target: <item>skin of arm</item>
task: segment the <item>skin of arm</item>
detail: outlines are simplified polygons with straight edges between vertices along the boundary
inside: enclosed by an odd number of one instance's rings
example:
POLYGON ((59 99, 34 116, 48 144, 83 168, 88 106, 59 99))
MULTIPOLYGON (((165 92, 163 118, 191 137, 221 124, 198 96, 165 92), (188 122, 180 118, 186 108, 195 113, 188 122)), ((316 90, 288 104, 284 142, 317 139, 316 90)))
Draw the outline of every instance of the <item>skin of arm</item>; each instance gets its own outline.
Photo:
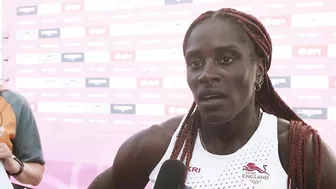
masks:
POLYGON ((119 149, 115 158, 112 166, 97 176, 91 184, 88 189, 123 189, 127 188, 138 189, 143 189, 148 183, 150 174, 163 156, 168 147, 172 136, 181 121, 183 116, 177 116, 157 125, 152 126, 134 135, 123 143, 119 149))
POLYGON ((12 158, 12 155, 15 155, 19 160, 23 162, 24 166, 23 172, 20 175, 13 177, 18 181, 23 184, 27 184, 35 186, 39 184, 43 178, 44 168, 45 161, 44 160, 42 148, 39 134, 35 119, 32 111, 29 104, 26 99, 22 96, 18 94, 11 92, 17 100, 11 104, 14 111, 16 115, 17 120, 16 135, 11 141, 13 144, 13 153, 8 149, 9 154, 7 158, 3 159, 4 166, 7 172, 12 173, 17 173, 20 168, 20 164, 12 158))
POLYGON ((148 182, 148 176, 151 171, 151 162, 149 161, 146 162, 145 159, 146 158, 144 154, 150 154, 149 149, 143 140, 144 137, 146 136, 150 129, 146 129, 148 130, 141 132, 130 138, 122 144, 117 153, 114 160, 113 165, 98 176, 91 184, 88 189, 120 189, 124 188, 141 189, 145 187, 148 182))
MULTIPOLYGON (((29 184, 35 186, 37 186, 41 181, 43 177, 44 170, 44 166, 38 163, 24 163, 24 167, 23 172, 19 175, 14 177, 16 180, 23 184, 29 184)), ((17 162, 12 158, 8 158, 3 161, 5 168, 9 173, 14 173, 18 172, 20 168, 20 164, 17 162)))
MULTIPOLYGON (((322 155, 323 159, 322 160, 322 170, 320 188, 323 189, 327 189, 336 188, 335 169, 336 171, 336 159, 331 149, 326 143, 322 141, 322 150, 323 148, 322 155)), ((313 140, 311 136, 308 142, 308 159, 307 161, 309 162, 307 170, 308 174, 308 188, 311 189, 315 189, 315 169, 316 171, 315 166, 313 162, 313 140)))
MULTIPOLYGON (((322 170, 320 186, 321 189, 327 189, 336 188, 336 181, 334 173, 336 169, 336 159, 330 147, 326 143, 322 141, 322 157, 323 155, 322 164, 322 170)), ((282 164, 288 174, 289 157, 290 155, 289 151, 290 147, 289 140, 289 121, 284 120, 282 119, 278 119, 279 131, 279 153, 282 164)), ((307 144, 307 169, 308 189, 315 189, 315 173, 316 171, 313 159, 314 159, 313 146, 313 137, 309 137, 307 144)))

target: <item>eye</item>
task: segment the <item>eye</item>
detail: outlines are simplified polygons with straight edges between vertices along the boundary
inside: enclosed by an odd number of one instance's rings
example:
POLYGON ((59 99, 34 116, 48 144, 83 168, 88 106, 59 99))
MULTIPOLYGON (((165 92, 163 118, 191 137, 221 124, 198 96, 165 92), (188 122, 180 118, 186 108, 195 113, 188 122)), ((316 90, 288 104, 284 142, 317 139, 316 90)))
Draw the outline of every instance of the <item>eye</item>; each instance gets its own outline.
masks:
POLYGON ((191 66, 193 68, 197 68, 201 67, 203 63, 199 60, 192 60, 189 62, 189 66, 191 66))
POLYGON ((221 57, 217 60, 218 64, 220 64, 227 65, 233 62, 235 60, 233 58, 229 57, 221 57))

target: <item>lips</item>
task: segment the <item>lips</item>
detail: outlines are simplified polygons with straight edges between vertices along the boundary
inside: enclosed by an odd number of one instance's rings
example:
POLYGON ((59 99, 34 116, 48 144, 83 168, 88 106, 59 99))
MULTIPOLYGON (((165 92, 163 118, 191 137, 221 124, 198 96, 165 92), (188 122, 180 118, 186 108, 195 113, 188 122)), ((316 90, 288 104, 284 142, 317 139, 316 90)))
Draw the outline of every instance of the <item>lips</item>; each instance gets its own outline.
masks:
POLYGON ((222 92, 220 90, 214 89, 208 89, 206 90, 202 90, 198 95, 198 97, 199 101, 204 102, 214 101, 224 99, 226 98, 226 95, 222 92))

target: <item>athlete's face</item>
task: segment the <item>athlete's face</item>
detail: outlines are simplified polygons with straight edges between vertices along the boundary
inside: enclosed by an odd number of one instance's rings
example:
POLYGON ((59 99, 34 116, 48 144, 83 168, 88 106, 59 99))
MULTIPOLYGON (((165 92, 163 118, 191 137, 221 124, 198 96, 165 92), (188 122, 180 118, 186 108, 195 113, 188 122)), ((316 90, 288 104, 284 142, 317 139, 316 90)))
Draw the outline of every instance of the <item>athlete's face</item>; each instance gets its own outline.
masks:
POLYGON ((190 35, 187 39, 186 44, 185 57, 187 65, 187 82, 194 96, 195 101, 202 116, 203 121, 214 124, 225 123, 231 119, 246 107, 249 102, 254 101, 255 85, 263 74, 264 68, 260 62, 256 59, 252 58, 255 53, 254 47, 251 40, 243 29, 237 24, 228 19, 214 18, 210 18, 196 25, 192 30, 190 35))

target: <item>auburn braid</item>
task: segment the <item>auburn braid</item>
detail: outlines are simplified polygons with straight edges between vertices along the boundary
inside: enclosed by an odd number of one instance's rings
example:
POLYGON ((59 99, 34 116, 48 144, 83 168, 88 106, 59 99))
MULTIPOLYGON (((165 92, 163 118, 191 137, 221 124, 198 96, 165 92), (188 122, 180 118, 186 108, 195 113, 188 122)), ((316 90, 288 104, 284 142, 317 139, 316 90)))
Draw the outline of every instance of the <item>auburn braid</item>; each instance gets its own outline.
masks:
MULTIPOLYGON (((217 17, 231 20, 241 26, 251 39, 255 47, 256 54, 261 58, 266 59, 266 70, 263 79, 263 84, 260 90, 256 92, 256 104, 265 112, 290 121, 289 132, 289 151, 288 182, 288 189, 307 189, 308 184, 307 173, 307 154, 308 142, 311 138, 313 142, 313 152, 314 168, 315 172, 314 179, 316 185, 315 188, 320 189, 322 162, 322 146, 321 139, 317 131, 307 124, 285 103, 274 89, 267 72, 270 68, 272 59, 272 41, 266 29, 260 21, 253 16, 234 9, 227 8, 216 11, 208 11, 200 15, 197 19, 192 22, 185 35, 183 46, 183 51, 185 54, 187 40, 193 28, 201 22, 207 19, 217 17)), ((180 161, 186 161, 186 179, 199 127, 198 124, 193 124, 199 122, 200 114, 194 101, 183 122, 177 137, 171 157, 173 160, 178 158, 183 147, 182 155, 180 157, 180 161)))
POLYGON ((192 119, 192 115, 196 107, 196 103, 194 101, 193 103, 183 122, 181 126, 180 132, 178 134, 175 144, 179 143, 183 145, 175 145, 173 149, 173 151, 170 157, 172 159, 177 159, 180 152, 184 144, 186 137, 186 136, 189 131, 188 127, 190 126, 186 126, 190 124, 188 124, 192 119))

